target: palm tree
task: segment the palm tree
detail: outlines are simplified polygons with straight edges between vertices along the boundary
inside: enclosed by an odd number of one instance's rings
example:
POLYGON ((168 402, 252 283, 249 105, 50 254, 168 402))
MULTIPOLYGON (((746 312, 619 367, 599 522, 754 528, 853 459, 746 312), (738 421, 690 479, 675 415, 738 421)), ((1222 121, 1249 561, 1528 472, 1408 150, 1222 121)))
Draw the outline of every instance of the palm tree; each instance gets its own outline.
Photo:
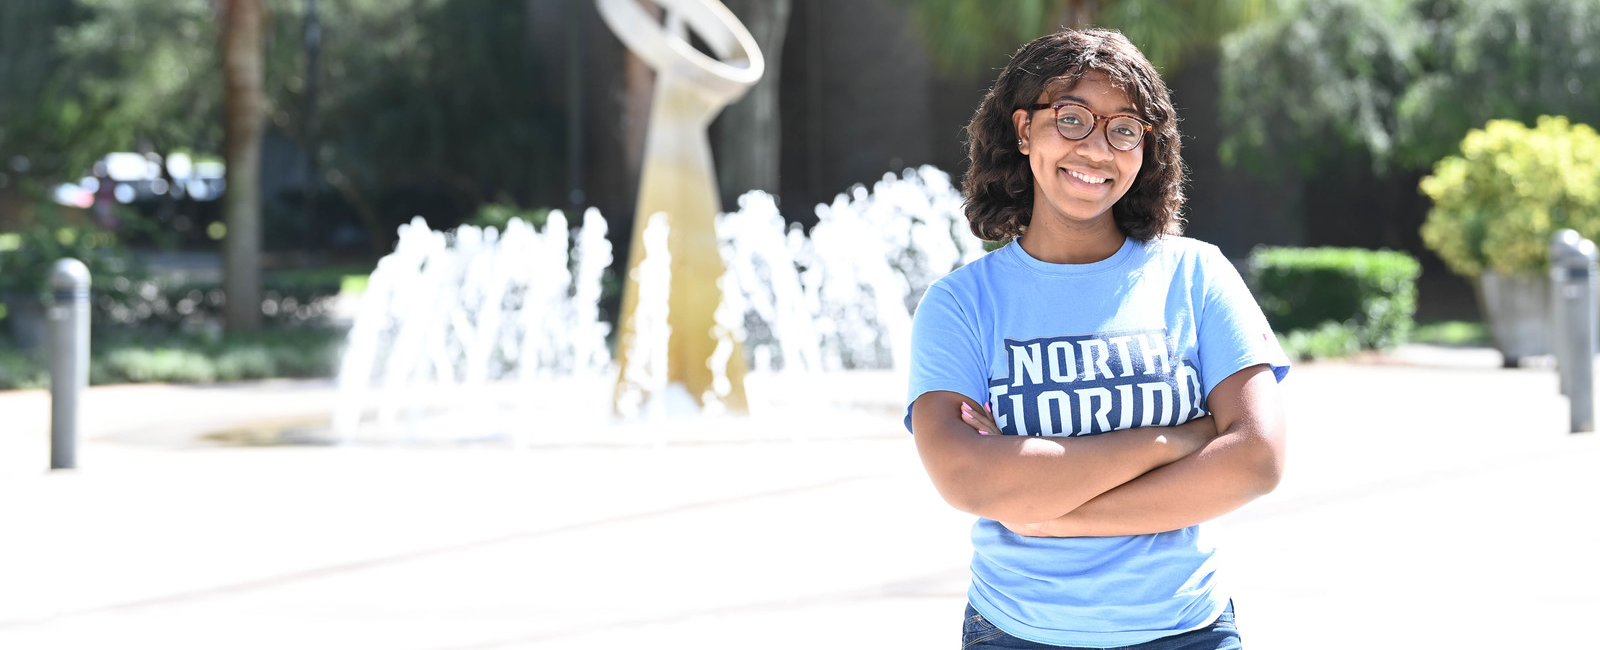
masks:
POLYGON ((263 8, 260 0, 224 0, 221 9, 221 41, 224 88, 224 151, 227 184, 223 205, 226 233, 224 239, 224 264, 225 320, 227 328, 234 331, 254 331, 260 327, 261 278, 260 274, 261 191, 260 186, 261 148, 263 129, 263 8))

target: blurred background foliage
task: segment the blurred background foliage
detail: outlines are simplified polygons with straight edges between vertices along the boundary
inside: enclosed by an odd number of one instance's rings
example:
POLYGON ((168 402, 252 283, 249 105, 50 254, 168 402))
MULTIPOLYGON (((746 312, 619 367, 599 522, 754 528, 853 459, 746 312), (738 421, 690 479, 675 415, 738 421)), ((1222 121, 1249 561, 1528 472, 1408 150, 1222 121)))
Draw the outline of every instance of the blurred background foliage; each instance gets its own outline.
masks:
MULTIPOLYGON (((324 34, 315 115, 307 114, 303 2, 270 2, 265 68, 268 136, 311 151, 324 173, 312 196, 330 217, 362 227, 374 252, 385 251, 395 226, 420 212, 448 226, 472 214, 479 204, 497 201, 527 205, 562 183, 560 116, 541 80, 548 66, 525 47, 524 3, 514 0, 354 0, 322 3, 318 16, 324 34)), ((108 151, 221 151, 221 85, 213 3, 208 0, 19 0, 0 4, 0 88, 0 148, 12 168, 6 185, 74 180, 108 151)), ((290 196, 266 197, 284 210, 299 210, 299 187, 290 196)), ((267 215, 285 224, 296 223, 291 214, 267 215)))
MULTIPOLYGON (((1147 53, 1171 85, 1184 123, 1190 231, 1240 260, 1256 245, 1388 248, 1411 253, 1421 264, 1417 313, 1426 320, 1475 317, 1471 291, 1422 240, 1421 226, 1432 205, 1417 185, 1472 130, 1495 118, 1530 124, 1540 115, 1565 116, 1572 125, 1600 121, 1600 0, 727 0, 762 44, 771 76, 718 119, 711 134, 725 201, 753 187, 778 193, 785 217, 805 227, 816 221, 810 207, 882 174, 929 163, 959 176, 965 162, 960 130, 1010 54, 1026 41, 1064 25, 1098 25, 1122 30, 1147 53)), ((275 323, 297 327, 323 319, 327 301, 391 248, 396 227, 421 214, 437 229, 597 207, 608 220, 617 260, 626 260, 643 123, 653 89, 649 69, 625 51, 585 0, 261 0, 265 8, 263 210, 264 283, 275 323), (311 283, 281 279, 303 266, 326 277, 311 283), (311 6, 320 38, 308 37, 311 6)), ((108 268, 119 327, 215 338, 206 322, 222 300, 214 284, 162 276, 166 253, 215 254, 219 216, 205 205, 117 204, 110 227, 75 209, 48 207, 51 188, 86 176, 101 157, 118 150, 216 161, 223 150, 219 6, 214 0, 4 0, 0 5, 0 231, 11 243, 56 241, 63 227, 76 229, 108 268), (148 276, 134 274, 143 258, 157 260, 148 276)), ((1349 337, 1321 336, 1337 349, 1349 337)))
POLYGON ((1532 123, 1537 115, 1565 115, 1574 121, 1591 123, 1600 117, 1600 3, 1595 0, 1287 0, 1270 16, 1225 38, 1221 68, 1222 110, 1230 132, 1220 151, 1225 160, 1240 163, 1259 173, 1313 173, 1330 158, 1353 153, 1367 158, 1381 174, 1426 168, 1453 151, 1467 131, 1495 118, 1532 123))
MULTIPOLYGON (((1334 168, 1367 165, 1375 177, 1410 186, 1470 130, 1495 117, 1530 122, 1536 115, 1562 115, 1584 124, 1600 117, 1600 0, 1022 0, 1000 3, 971 0, 890 0, 924 50, 904 52, 907 60, 925 56, 957 86, 983 88, 1019 44, 1061 25, 1094 24, 1122 29, 1177 84, 1213 59, 1217 122, 1213 151, 1188 151, 1191 160, 1214 155, 1236 170, 1300 182, 1334 168)), ((321 53, 317 84, 306 80, 305 2, 267 1, 269 32, 265 63, 269 136, 292 158, 310 151, 320 178, 283 184, 267 199, 268 245, 329 238, 342 228, 375 255, 387 250, 394 228, 418 213, 445 227, 469 218, 482 204, 571 208, 574 110, 594 111, 597 120, 631 119, 615 103, 648 101, 648 84, 629 86, 616 66, 628 57, 589 46, 548 42, 575 27, 586 40, 609 40, 585 1, 531 3, 524 0, 350 0, 320 4, 321 53), (601 88, 602 102, 572 101, 574 71, 601 88), (294 216, 315 200, 320 224, 301 224, 294 216)), ((208 0, 11 0, 0 9, 0 137, 0 191, 32 180, 70 180, 109 150, 220 152, 221 89, 214 4, 208 0)), ((813 57, 805 40, 781 37, 849 4, 822 2, 788 9, 788 0, 730 2, 736 10, 783 5, 762 27, 779 33, 769 59, 813 57)), ((594 150, 634 145, 615 125, 604 129, 577 121, 585 137, 611 132, 594 150)), ((626 155, 592 154, 581 164, 621 166, 626 155)), ((948 154, 937 153, 900 160, 951 166, 948 154)), ((975 98, 962 97, 950 114, 968 115, 975 98)), ((589 189, 610 199, 626 181, 589 189)), ((291 159, 279 175, 305 174, 304 165, 291 159)), ((805 193, 826 196, 845 188, 828 184, 805 193)), ((626 208, 606 210, 616 222, 630 219, 626 208)), ((1387 245, 1420 244, 1410 235, 1387 245)), ((787 148, 808 146, 789 137, 787 148)))
POLYGON ((1177 71, 1186 55, 1214 47, 1223 36, 1240 27, 1269 16, 1279 8, 1275 0, 1018 0, 1011 2, 987 2, 983 0, 899 0, 911 8, 916 25, 927 41, 938 66, 954 73, 992 78, 1022 44, 1064 26, 1109 26, 1121 30, 1164 75, 1177 71))

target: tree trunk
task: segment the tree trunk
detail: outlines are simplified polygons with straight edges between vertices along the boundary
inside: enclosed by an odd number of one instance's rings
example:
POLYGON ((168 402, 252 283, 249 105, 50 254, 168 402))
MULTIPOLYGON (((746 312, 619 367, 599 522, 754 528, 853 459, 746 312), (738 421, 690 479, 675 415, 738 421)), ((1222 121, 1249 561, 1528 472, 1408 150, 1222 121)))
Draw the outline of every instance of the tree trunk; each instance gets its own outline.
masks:
POLYGON ((226 298, 224 314, 227 329, 231 331, 254 331, 260 328, 261 304, 260 236, 261 230, 261 147, 263 131, 263 12, 260 0, 225 0, 222 9, 222 54, 224 89, 224 137, 226 181, 223 209, 226 232, 223 243, 223 287, 226 298))
POLYGON ((734 13, 752 34, 765 60, 765 71, 759 82, 739 101, 729 106, 717 120, 712 133, 714 153, 723 211, 737 210, 737 197, 751 190, 760 190, 774 194, 778 193, 781 132, 779 98, 780 62, 790 14, 791 0, 724 0, 724 4, 734 13))
POLYGON ((1057 25, 1080 29, 1092 26, 1099 8, 1099 0, 1067 0, 1061 8, 1061 15, 1057 25))

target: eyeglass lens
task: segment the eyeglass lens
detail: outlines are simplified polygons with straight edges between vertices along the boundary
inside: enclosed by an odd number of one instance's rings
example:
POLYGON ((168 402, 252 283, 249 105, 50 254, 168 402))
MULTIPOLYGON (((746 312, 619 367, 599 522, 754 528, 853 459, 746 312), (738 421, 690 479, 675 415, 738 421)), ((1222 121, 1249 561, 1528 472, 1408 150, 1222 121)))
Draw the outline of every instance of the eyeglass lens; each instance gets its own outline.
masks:
MULTIPOLYGON (((1073 105, 1068 105, 1060 108, 1057 114, 1056 127, 1061 135, 1071 140, 1078 140, 1087 136, 1093 131, 1096 124, 1095 116, 1085 108, 1073 105)), ((1131 150, 1138 146, 1145 132, 1143 124, 1136 119, 1126 116, 1109 117, 1105 132, 1108 143, 1114 148, 1124 151, 1131 150)))

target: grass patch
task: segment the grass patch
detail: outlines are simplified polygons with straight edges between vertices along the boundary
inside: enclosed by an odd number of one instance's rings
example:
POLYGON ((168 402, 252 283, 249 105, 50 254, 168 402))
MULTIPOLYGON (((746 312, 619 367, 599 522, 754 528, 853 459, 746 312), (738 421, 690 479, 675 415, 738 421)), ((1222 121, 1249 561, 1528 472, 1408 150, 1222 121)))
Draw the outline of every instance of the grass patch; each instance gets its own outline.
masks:
POLYGON ((1418 325, 1411 337, 1414 342, 1439 345, 1470 346, 1488 345, 1492 338, 1486 324, 1478 321, 1440 321, 1418 325))

